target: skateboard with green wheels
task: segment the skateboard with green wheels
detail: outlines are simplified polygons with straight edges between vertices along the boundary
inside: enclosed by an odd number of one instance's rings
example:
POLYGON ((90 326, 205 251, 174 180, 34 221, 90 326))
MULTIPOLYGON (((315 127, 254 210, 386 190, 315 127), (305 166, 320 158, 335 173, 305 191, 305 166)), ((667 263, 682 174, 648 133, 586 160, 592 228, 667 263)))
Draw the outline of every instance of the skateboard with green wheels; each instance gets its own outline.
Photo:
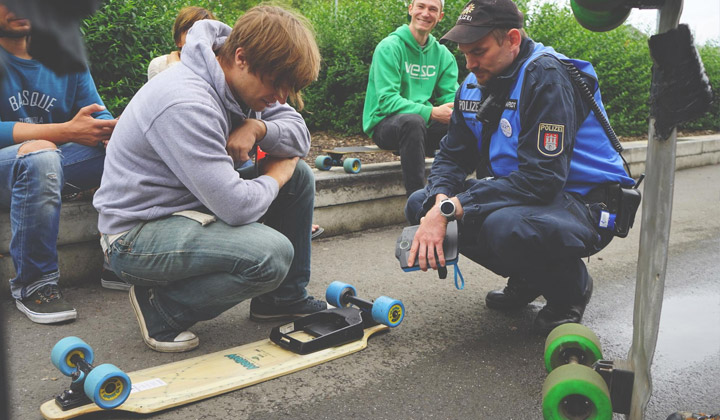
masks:
POLYGON ((376 146, 373 145, 369 146, 360 146, 340 147, 332 149, 326 149, 322 150, 323 155, 316 156, 315 164, 316 168, 322 171, 330 170, 334 166, 338 166, 343 167, 346 173, 356 174, 360 172, 362 165, 360 159, 347 157, 348 154, 362 154, 384 152, 388 152, 388 150, 382 149, 376 146))
POLYGON ((559 326, 550 332, 546 340, 544 356, 544 364, 549 373, 543 385, 543 415, 545 420, 611 420, 614 413, 629 414, 633 389, 634 373, 626 360, 604 360, 599 339, 590 329, 580 324, 569 323, 559 326))
POLYGON ((554 329, 546 339, 544 356, 545 366, 549 374, 544 383, 542 392, 543 400, 543 416, 546 420, 583 419, 603 420, 612 418, 613 411, 608 386, 603 378, 592 366, 603 357, 598 337, 588 328, 579 324, 564 324, 554 329))
POLYGON ((40 411, 45 419, 62 420, 108 410, 148 414, 179 406, 243 388, 314 366, 357 352, 367 347, 369 338, 401 324, 405 311, 402 301, 381 296, 372 302, 358 298, 354 286, 334 281, 327 290, 328 300, 337 307, 306 316, 272 329, 270 338, 221 351, 125 374, 112 365, 91 366, 95 355, 88 344, 76 337, 66 337, 58 342, 51 353, 52 362, 62 373, 72 377, 71 389, 41 405, 40 411))

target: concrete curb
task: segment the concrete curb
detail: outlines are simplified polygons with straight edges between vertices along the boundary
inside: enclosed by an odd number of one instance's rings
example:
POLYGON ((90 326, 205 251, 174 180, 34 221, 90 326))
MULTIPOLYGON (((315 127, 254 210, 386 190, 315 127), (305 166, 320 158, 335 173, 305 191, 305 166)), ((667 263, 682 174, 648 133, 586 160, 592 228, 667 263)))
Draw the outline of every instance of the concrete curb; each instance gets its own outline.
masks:
MULTIPOLYGON (((316 183, 315 222, 325 228, 324 237, 360 231, 366 229, 401 223, 405 220, 403 212, 405 201, 405 193, 401 178, 400 162, 366 164, 360 174, 345 174, 342 168, 334 168, 329 171, 315 171, 316 183)), ((58 246, 61 272, 63 284, 77 284, 87 281, 97 281, 102 265, 102 258, 98 240, 97 214, 89 201, 65 203, 62 208, 58 246)), ((678 139, 676 169, 681 169, 720 164, 720 134, 706 136, 678 139)), ((5 221, 0 227, 0 278, 7 279, 14 277, 14 268, 8 253, 11 234, 8 211, 0 211, 0 219, 5 221)), ((626 150, 622 153, 630 166, 632 174, 636 177, 644 172, 647 149, 647 140, 622 144, 626 150)), ((8 296, 9 283, 4 281, 0 283, 3 296, 8 296)), ((428 171, 433 160, 427 159, 426 166, 428 171)))

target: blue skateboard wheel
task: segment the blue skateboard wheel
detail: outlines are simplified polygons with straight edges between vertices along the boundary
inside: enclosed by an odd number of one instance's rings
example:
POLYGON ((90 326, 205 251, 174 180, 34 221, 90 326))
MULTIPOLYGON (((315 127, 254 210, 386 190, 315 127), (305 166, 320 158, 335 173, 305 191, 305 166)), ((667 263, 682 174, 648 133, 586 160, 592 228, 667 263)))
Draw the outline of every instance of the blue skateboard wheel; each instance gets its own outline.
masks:
POLYGON ((320 170, 325 171, 329 170, 332 166, 332 160, 330 156, 322 155, 316 157, 315 164, 316 168, 320 170))
POLYGON ((401 323, 404 317, 405 311, 404 306, 400 300, 390 298, 386 296, 380 296, 373 302, 372 311, 372 318, 377 322, 391 327, 395 327, 401 323))
POLYGON ((72 357, 76 355, 82 358, 88 363, 92 363, 94 359, 94 353, 91 347, 81 339, 73 336, 69 336, 62 339, 56 343, 51 352, 51 360, 54 366, 60 370, 60 372, 69 377, 77 368, 76 364, 71 361, 72 357))
POLYGON ((357 158, 346 158, 343 162, 343 167, 346 173, 348 173, 355 174, 360 172, 361 166, 361 161, 357 158))
POLYGON ((328 303, 338 308, 343 307, 348 307, 350 303, 348 302, 343 302, 343 297, 346 293, 350 293, 351 296, 357 296, 357 291, 353 286, 343 282, 337 281, 333 281, 326 290, 326 299, 328 303))
POLYGON ((126 401, 131 391, 131 382, 128 376, 114 365, 110 364, 102 364, 94 369, 88 374, 84 384, 84 390, 86 395, 97 405, 103 409, 111 409, 117 407, 126 401))

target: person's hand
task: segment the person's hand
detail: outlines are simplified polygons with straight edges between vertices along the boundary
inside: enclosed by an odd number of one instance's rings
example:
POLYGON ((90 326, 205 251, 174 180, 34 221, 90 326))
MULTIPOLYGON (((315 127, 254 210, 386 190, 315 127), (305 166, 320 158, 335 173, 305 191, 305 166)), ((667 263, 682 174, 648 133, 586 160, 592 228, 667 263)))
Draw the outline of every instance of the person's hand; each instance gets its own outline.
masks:
POLYGON ((449 124, 451 117, 453 109, 453 104, 452 102, 433 107, 430 118, 432 120, 434 120, 444 124, 449 124))
POLYGON ((445 258, 443 248, 443 244, 446 232, 448 221, 440 212, 439 208, 439 204, 446 196, 439 194, 436 199, 436 205, 420 220, 420 224, 413 239, 412 245, 408 255, 408 266, 413 266, 417 257, 419 267, 423 271, 427 271, 428 267, 437 271, 438 267, 445 266, 445 258))
POLYGON ((80 109, 73 119, 65 123, 61 124, 63 128, 64 132, 63 136, 73 142, 88 146, 95 146, 100 142, 107 142, 110 138, 115 126, 118 123, 116 119, 107 120, 93 118, 92 113, 99 112, 105 110, 105 107, 98 104, 91 104, 80 109))
POLYGON ((298 157, 288 158, 282 158, 267 156, 260 161, 260 174, 267 175, 273 177, 278 183, 279 187, 282 188, 291 178, 294 172, 299 159, 298 157))
POLYGON ((264 138, 267 130, 265 125, 261 120, 253 119, 246 119, 232 130, 228 138, 226 149, 231 158, 236 162, 244 162, 250 159, 249 154, 256 142, 264 138))

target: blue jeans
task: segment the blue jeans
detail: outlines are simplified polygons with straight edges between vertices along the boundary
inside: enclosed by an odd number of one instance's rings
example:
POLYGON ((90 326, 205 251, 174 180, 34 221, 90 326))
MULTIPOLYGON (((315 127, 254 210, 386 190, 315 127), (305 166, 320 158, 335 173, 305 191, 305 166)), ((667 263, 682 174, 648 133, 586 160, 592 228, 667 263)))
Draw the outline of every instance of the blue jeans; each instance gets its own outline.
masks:
MULTIPOLYGON (((264 217, 264 223, 252 223, 240 226, 231 226, 219 220, 204 226, 188 217, 174 215, 140 223, 113 243, 108 249, 108 260, 114 272, 135 286, 152 287, 156 298, 155 307, 167 323, 175 329, 184 330, 199 321, 212 319, 246 299, 259 296, 261 300, 278 305, 292 304, 307 298, 306 286, 310 276, 311 227, 314 204, 315 186, 312 170, 301 160, 289 182, 284 185, 264 217)), ((253 167, 240 171, 242 178, 250 178, 253 167)))
MULTIPOLYGON (((513 206, 499 209, 489 214, 486 219, 477 223, 459 223, 459 250, 464 256, 504 277, 516 277, 525 279, 528 285, 542 292, 546 299, 555 303, 576 303, 583 299, 588 273, 582 259, 596 253, 605 247, 613 237, 611 232, 596 229, 597 223, 586 205, 573 194, 562 192, 551 204, 543 205, 513 206)), ((410 224, 418 224, 422 211, 422 205, 427 196, 426 189, 421 189, 412 194, 406 205, 405 214, 410 224)), ((468 187, 479 180, 470 179, 465 182, 468 187)))
POLYGON ((16 277, 10 280, 11 295, 16 299, 22 299, 46 284, 56 284, 59 278, 57 248, 56 249, 60 216, 61 194, 77 192, 98 186, 101 178, 105 153, 103 147, 88 147, 73 143, 67 143, 54 150, 41 150, 18 156, 18 151, 22 143, 0 149, 0 207, 10 210, 10 218, 12 237, 10 244, 10 252, 16 272, 16 277))

